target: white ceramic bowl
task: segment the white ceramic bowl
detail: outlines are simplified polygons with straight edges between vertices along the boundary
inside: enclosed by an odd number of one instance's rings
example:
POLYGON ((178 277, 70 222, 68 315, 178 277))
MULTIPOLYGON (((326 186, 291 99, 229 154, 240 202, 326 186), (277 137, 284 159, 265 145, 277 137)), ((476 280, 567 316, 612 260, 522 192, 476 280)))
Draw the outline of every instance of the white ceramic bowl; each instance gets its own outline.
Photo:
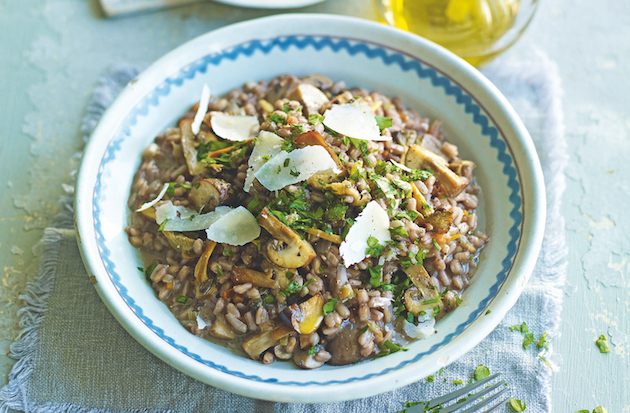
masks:
POLYGON ((164 56, 129 84, 103 116, 86 149, 76 190, 75 209, 79 243, 88 272, 96 277, 96 287, 105 304, 129 333, 151 352, 174 367, 208 384, 250 397, 287 402, 324 402, 366 397, 417 381, 462 356, 491 332, 516 301, 532 271, 542 242, 545 210, 544 184, 538 158, 528 133, 504 97, 479 72, 443 48, 408 33, 363 20, 344 17, 305 14, 276 16, 237 24, 202 35, 164 56), (439 322, 435 336, 411 344, 408 351, 353 365, 302 370, 281 361, 268 366, 233 354, 227 349, 190 335, 158 300, 137 269, 143 263, 124 232, 130 212, 126 206, 133 176, 139 165, 141 152, 157 135, 170 126, 198 99, 202 86, 207 83, 215 94, 222 94, 251 80, 270 79, 285 72, 300 76, 316 73, 395 96, 428 117, 442 119, 447 137, 458 146, 464 159, 472 159, 478 166, 475 173, 482 190, 479 214, 480 228, 492 237, 484 250, 471 286, 464 293, 462 306, 439 322))

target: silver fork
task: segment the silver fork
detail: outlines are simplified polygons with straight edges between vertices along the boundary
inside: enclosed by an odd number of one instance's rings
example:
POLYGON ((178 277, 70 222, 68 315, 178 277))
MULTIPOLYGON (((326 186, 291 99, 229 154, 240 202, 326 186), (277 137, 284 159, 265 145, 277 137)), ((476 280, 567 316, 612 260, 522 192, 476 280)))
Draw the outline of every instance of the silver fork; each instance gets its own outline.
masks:
POLYGON ((447 406, 443 406, 451 401, 455 401, 462 396, 466 395, 473 390, 498 377, 502 373, 497 373, 445 395, 423 403, 407 408, 407 413, 418 413, 429 412, 438 407, 441 408, 435 412, 444 413, 449 413, 457 411, 459 413, 483 413, 481 408, 489 407, 489 410, 483 410, 483 412, 488 413, 492 411, 507 401, 507 398, 491 406, 489 404, 497 399, 505 390, 504 388, 470 407, 465 410, 458 410, 467 406, 476 401, 481 400, 481 397, 493 391, 503 384, 501 381, 477 393, 468 396, 460 402, 456 402, 447 406))

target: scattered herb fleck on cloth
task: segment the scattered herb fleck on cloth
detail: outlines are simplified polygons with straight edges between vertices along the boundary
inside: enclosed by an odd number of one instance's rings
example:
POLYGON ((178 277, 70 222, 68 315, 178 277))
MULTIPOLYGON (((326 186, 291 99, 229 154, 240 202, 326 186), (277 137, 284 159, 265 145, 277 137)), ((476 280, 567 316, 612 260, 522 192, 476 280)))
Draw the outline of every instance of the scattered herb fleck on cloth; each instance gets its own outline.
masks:
POLYGON ((600 353, 610 353, 610 349, 608 345, 606 336, 602 334, 595 342, 595 343, 599 349, 600 353))
POLYGON ((522 412, 526 410, 526 403, 523 401, 516 399, 512 398, 508 400, 508 404, 513 411, 516 412, 522 412))

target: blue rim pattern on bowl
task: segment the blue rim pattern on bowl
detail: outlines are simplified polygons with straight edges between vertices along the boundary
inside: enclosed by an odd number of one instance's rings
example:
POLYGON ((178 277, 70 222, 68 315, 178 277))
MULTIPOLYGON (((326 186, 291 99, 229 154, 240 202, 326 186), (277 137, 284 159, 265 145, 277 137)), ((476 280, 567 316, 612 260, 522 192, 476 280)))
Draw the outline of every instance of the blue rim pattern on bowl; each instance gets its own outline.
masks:
POLYGON ((324 382, 309 381, 311 382, 280 381, 276 379, 266 379, 238 371, 234 371, 208 360, 178 344, 160 328, 154 325, 151 319, 144 315, 143 311, 129 295, 111 258, 111 251, 106 244, 100 221, 95 219, 93 223, 102 262, 114 285, 125 302, 142 322, 159 337, 184 354, 199 362, 226 373, 247 379, 263 382, 287 385, 331 385, 363 380, 392 371, 419 360, 428 354, 437 350, 466 329, 481 313, 488 303, 496 294, 507 277, 517 250, 523 220, 522 201, 517 173, 512 156, 507 152, 508 144, 499 137, 499 132, 494 126, 490 126, 488 117, 482 113, 480 105, 451 79, 416 58, 391 49, 387 50, 384 46, 361 41, 330 37, 296 36, 287 36, 264 41, 257 40, 236 46, 229 50, 206 56, 182 70, 174 77, 166 79, 162 85, 143 98, 124 120, 118 133, 110 142, 100 165, 94 192, 94 218, 101 214, 100 201, 103 196, 102 176, 105 171, 105 164, 114 159, 124 137, 130 135, 130 127, 136 124, 138 116, 148 115, 149 106, 157 106, 161 96, 167 96, 173 87, 181 86, 186 79, 191 79, 198 73, 205 73, 210 65, 218 66, 224 59, 235 61, 239 56, 250 56, 257 51, 267 54, 275 48, 285 51, 292 46, 301 49, 312 47, 318 50, 327 48, 336 53, 343 50, 351 55, 362 54, 371 59, 380 59, 387 65, 396 64, 404 71, 415 71, 419 78, 430 79, 434 87, 443 89, 446 95, 455 98, 456 103, 464 106, 466 113, 471 115, 473 122, 482 128, 482 134, 490 139, 490 146, 497 150, 497 159, 504 165, 503 172, 508 178, 508 183, 511 193, 508 199, 513 206, 510 214, 513 224, 509 230, 510 240, 507 246, 507 253, 502 262, 502 269, 496 276, 496 281, 489 290, 488 294, 479 304, 466 321, 457 326, 456 330, 426 351, 418 354, 412 359, 403 361, 397 365, 360 377, 352 377, 345 380, 332 380, 324 382))

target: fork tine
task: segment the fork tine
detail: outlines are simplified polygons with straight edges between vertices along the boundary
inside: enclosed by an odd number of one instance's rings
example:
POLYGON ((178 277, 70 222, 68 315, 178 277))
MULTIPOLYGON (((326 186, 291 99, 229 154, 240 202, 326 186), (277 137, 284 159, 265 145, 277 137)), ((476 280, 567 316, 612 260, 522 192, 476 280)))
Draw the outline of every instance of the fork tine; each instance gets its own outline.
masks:
MULTIPOLYGON (((479 398, 492 391, 502 384, 500 381, 492 386, 487 388, 480 392, 472 395, 465 400, 464 402, 460 403, 456 403, 449 406, 440 410, 440 413, 450 413, 467 405, 479 399, 479 398)), ((503 389, 497 393, 497 395, 503 392, 505 390, 503 389)), ((494 396, 489 399, 491 400, 497 396, 494 396)), ((482 406, 481 403, 476 406, 482 406)))
POLYGON ((454 399, 456 399, 462 395, 467 393, 478 387, 499 376, 502 373, 496 373, 481 380, 477 382, 460 389, 454 391, 448 394, 434 399, 429 401, 429 407, 432 408, 445 403, 454 399))
MULTIPOLYGON (((498 396, 502 394, 505 389, 502 389, 502 390, 481 402, 459 413, 472 413, 476 412, 478 413, 482 410, 479 410, 484 406, 488 404, 498 397, 498 396)), ((485 412, 488 413, 500 406, 508 399, 505 399, 502 401, 490 408, 491 409, 485 412)))

